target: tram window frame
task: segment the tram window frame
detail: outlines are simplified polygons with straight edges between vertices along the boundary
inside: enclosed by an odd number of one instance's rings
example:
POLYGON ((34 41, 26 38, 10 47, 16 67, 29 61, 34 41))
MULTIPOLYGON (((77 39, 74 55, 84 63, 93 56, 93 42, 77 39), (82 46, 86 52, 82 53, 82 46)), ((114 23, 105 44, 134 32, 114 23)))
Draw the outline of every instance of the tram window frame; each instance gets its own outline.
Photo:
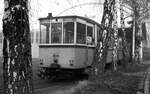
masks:
POLYGON ((77 25, 76 25, 76 42, 77 44, 86 44, 86 24, 80 22, 76 22, 77 25), (82 30, 79 30, 78 26, 79 27, 78 25, 80 24, 84 25, 84 34, 83 31, 82 31, 82 33, 80 31, 82 30), (80 38, 80 40, 82 40, 80 43, 79 38, 80 38), (79 34, 78 32, 80 32, 79 34), (81 35, 79 36, 79 35, 81 35), (78 30, 79 30, 79 31, 78 30), (84 36, 84 37, 83 36, 84 36), (83 38, 82 37, 83 37, 83 38), (82 38, 82 39, 81 38, 82 38), (83 39, 83 40, 82 40, 83 39))
MULTIPOLYGON (((74 44, 75 31, 74 27, 75 29, 75 23, 72 21, 64 21, 63 24, 63 44, 74 44), (66 34, 65 36, 65 25, 64 27, 65 23, 67 24, 68 23, 72 23, 72 27, 74 28, 70 28, 73 30, 68 30, 72 32, 70 33, 73 33, 72 37, 69 37, 69 34, 68 36, 69 38, 66 42, 65 38, 66 34)), ((69 33, 69 32, 68 31, 68 33, 69 33)))
POLYGON ((40 25, 40 44, 49 44, 50 42, 50 30, 51 24, 47 22, 41 22, 40 25), (42 27, 43 27, 45 26, 45 28, 43 30, 42 27), (47 26, 45 25, 43 24, 47 24, 47 26), (48 27, 48 25, 49 25, 49 26, 48 27), (48 34, 47 35, 47 33, 48 33, 48 34))
POLYGON ((51 44, 61 44, 62 42, 62 34, 63 26, 62 28, 63 23, 61 22, 51 22, 50 25, 51 23, 51 28, 50 29, 51 33, 50 37, 51 41, 51 44), (53 42, 53 38, 52 35, 53 37, 52 24, 62 24, 60 25, 61 29, 59 33, 57 30, 57 32, 54 33, 58 33, 60 34, 59 37, 58 41, 60 42, 53 42))

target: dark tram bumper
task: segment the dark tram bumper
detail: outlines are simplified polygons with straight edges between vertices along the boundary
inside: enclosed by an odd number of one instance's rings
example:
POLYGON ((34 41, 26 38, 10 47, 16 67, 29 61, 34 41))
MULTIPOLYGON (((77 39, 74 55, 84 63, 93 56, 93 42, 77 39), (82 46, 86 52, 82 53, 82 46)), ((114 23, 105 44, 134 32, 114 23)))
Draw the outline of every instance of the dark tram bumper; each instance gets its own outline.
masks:
POLYGON ((66 69, 62 68, 59 66, 54 64, 54 66, 52 63, 51 67, 40 67, 40 69, 38 71, 38 76, 43 79, 62 79, 66 77, 71 77, 77 74, 81 74, 82 73, 84 69, 66 69))
POLYGON ((53 63, 48 67, 41 66, 38 71, 38 74, 37 74, 40 78, 45 79, 45 78, 49 78, 54 75, 58 74, 61 70, 60 65, 58 64, 53 63))

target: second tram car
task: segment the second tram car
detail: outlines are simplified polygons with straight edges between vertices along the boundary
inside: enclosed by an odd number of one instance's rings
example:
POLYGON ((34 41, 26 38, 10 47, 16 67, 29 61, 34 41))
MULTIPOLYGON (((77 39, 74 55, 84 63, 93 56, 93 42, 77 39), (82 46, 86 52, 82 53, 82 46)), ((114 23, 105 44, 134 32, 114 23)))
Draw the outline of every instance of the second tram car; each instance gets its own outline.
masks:
MULTIPOLYGON (((95 50, 95 48, 97 44, 98 31, 100 30, 100 24, 90 19, 84 17, 78 16, 61 16, 57 17, 48 16, 48 17, 39 19, 40 23, 40 37, 39 52, 39 56, 41 60, 39 77, 50 77, 58 75, 65 73, 65 74, 75 72, 81 72, 92 64, 94 56, 95 50)), ((111 62, 111 57, 107 56, 107 62, 111 62)), ((111 51, 109 51, 109 54, 111 54, 111 51)))

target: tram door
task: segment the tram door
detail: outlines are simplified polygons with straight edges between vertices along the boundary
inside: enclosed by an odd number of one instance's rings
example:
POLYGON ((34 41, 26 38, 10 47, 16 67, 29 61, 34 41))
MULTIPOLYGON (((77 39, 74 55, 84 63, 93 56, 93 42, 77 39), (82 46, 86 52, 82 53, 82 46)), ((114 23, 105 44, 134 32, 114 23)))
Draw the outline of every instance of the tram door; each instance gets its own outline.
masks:
POLYGON ((87 36, 87 46, 86 50, 87 48, 86 53, 87 55, 86 56, 87 58, 86 59, 88 64, 92 63, 91 62, 91 58, 92 60, 91 56, 92 56, 91 50, 92 50, 90 46, 89 46, 91 43, 92 38, 87 36))
POLYGON ((90 57, 89 53, 90 54, 89 46, 91 39, 88 35, 86 38, 87 43, 87 47, 86 50, 87 48, 86 53, 87 54, 86 57, 88 58, 86 58, 88 65, 89 63, 89 58, 90 60, 89 56, 90 57))
POLYGON ((92 25, 87 25, 87 35, 86 39, 87 47, 87 58, 88 64, 91 64, 93 60, 94 50, 92 48, 94 47, 92 47, 94 44, 94 30, 92 25))

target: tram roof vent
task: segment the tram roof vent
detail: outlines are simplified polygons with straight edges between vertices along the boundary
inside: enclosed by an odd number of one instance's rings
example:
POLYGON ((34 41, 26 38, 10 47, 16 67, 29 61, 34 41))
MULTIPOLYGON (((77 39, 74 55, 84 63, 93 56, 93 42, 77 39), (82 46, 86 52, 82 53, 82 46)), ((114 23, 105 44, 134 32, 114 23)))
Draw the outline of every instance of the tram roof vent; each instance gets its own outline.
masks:
POLYGON ((52 13, 48 13, 47 19, 48 18, 52 18, 52 16, 53 18, 52 13))

